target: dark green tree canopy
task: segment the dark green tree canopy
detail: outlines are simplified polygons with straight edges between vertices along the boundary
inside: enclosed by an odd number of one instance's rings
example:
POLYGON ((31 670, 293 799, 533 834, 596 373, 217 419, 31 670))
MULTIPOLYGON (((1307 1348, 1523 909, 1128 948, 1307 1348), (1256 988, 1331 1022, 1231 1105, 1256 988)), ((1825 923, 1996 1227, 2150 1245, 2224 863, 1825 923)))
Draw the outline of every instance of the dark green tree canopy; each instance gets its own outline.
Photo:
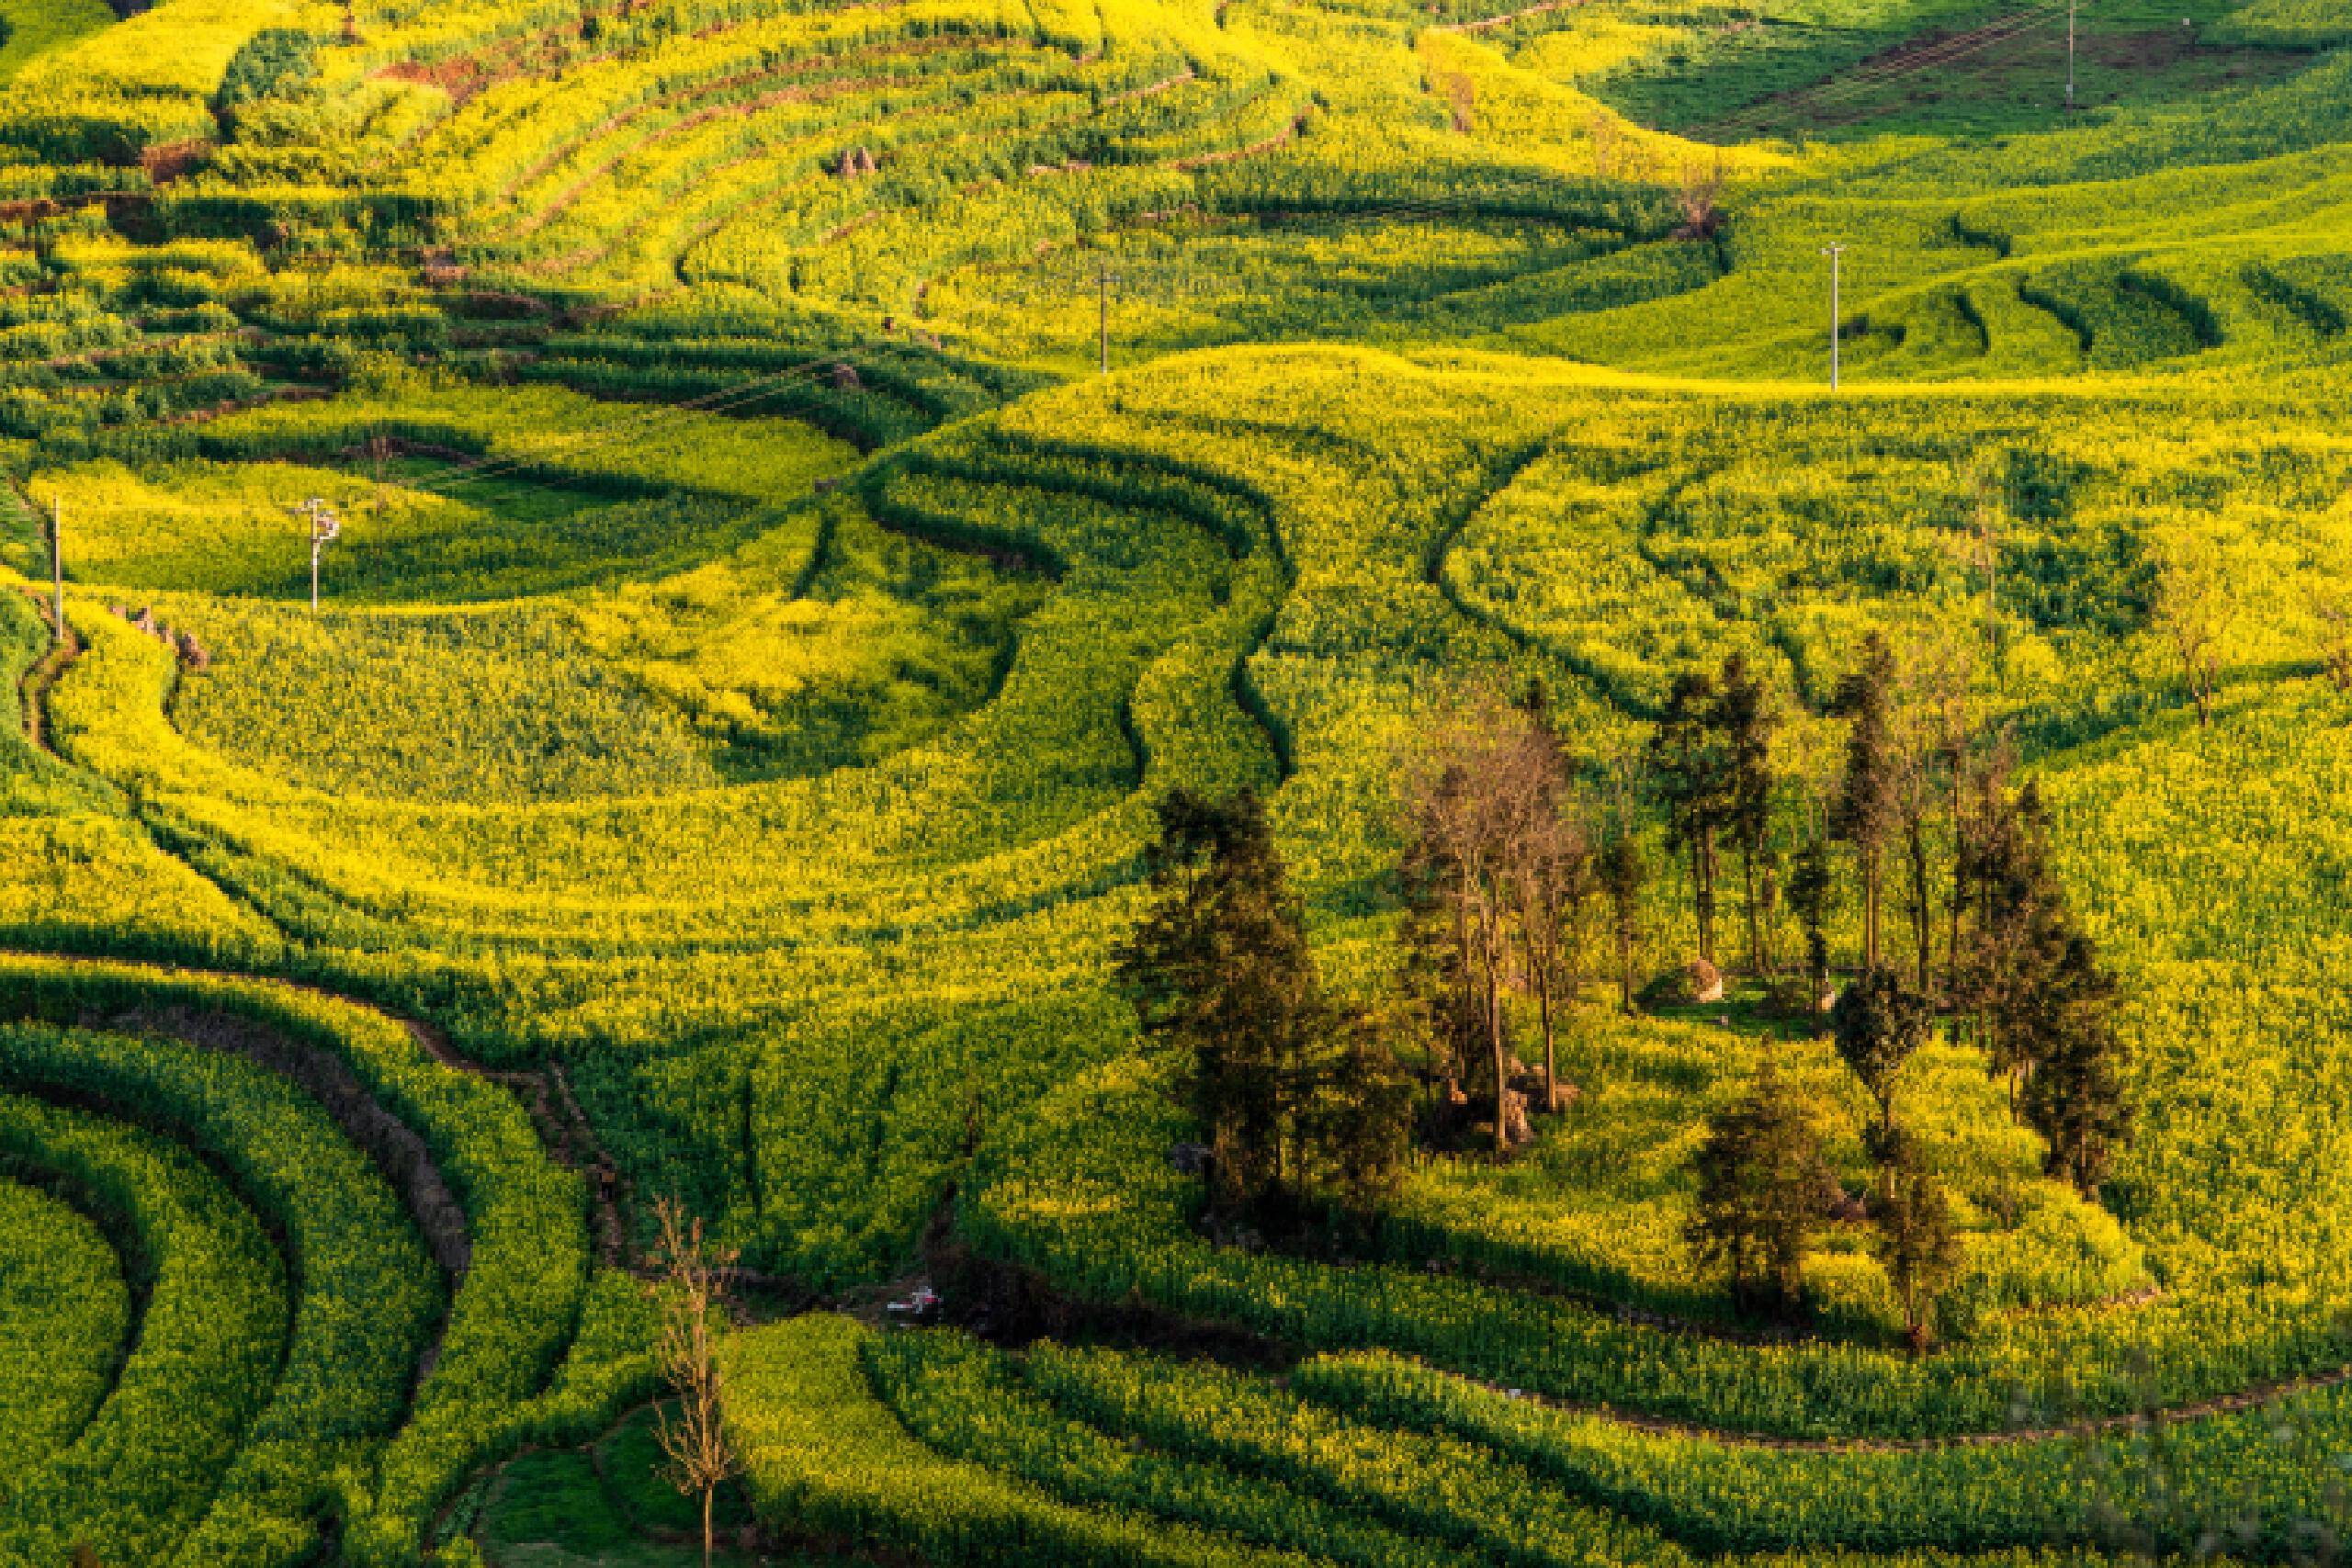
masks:
POLYGON ((1930 1024, 1929 1008, 1892 969, 1870 969, 1843 990, 1832 1011, 1838 1052, 1879 1103, 1883 1123, 1891 1123, 1894 1092, 1903 1066, 1927 1039, 1930 1024))
POLYGON ((1768 1058, 1744 1097, 1712 1118, 1707 1137, 1696 1158, 1699 1185, 1685 1236, 1702 1260, 1727 1267, 1734 1290, 1742 1299, 1781 1313, 1794 1309, 1802 1295, 1803 1253, 1826 1219, 1825 1195, 1831 1180, 1810 1115, 1768 1058))

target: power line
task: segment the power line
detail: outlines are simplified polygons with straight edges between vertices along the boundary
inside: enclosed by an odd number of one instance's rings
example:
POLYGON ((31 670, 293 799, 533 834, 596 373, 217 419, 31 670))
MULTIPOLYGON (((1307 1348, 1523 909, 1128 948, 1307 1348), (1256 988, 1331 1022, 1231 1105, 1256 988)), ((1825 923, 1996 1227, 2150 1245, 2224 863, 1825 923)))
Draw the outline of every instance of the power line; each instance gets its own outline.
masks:
MULTIPOLYGON (((1896 82, 1974 55, 2055 22, 2064 9, 2068 0, 2040 0, 2039 4, 2013 13, 1978 29, 1947 38, 1911 52, 1892 55, 1878 65, 1861 65, 1843 74, 1832 76, 1790 96, 1782 101, 1830 101, 1853 96, 1861 91, 1896 82)), ((1710 124, 1735 124, 1746 116, 1737 112, 1710 124)))
POLYGON ((1930 70, 1939 69, 2056 25, 2063 16, 2070 17, 2077 0, 2045 0, 2044 4, 2014 14, 1976 31, 1957 36, 1876 67, 1864 67, 1780 99, 1766 101, 1685 130, 1684 134, 1693 135, 1718 130, 1761 127, 1775 107, 1822 107, 1844 103, 1930 70))
MULTIPOLYGON (((485 452, 481 457, 458 464, 433 478, 403 488, 441 493, 473 480, 499 477, 558 457, 582 456, 604 448, 659 434, 666 428, 686 425, 695 414, 723 414, 814 380, 844 361, 830 355, 728 386, 680 402, 659 404, 637 415, 569 434, 526 449, 485 452)), ((913 353, 892 345, 877 345, 895 353, 913 353)))

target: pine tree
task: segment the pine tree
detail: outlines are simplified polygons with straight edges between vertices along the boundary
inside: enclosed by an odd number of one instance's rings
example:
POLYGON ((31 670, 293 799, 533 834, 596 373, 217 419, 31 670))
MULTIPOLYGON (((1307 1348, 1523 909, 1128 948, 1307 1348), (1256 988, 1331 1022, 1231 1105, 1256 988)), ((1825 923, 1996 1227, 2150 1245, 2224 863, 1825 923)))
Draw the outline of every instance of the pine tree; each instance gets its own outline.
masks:
POLYGON ((1402 1185, 1408 1150, 1414 1096, 1411 1079, 1397 1064, 1380 1021, 1361 1011, 1340 1010, 1328 1020, 1326 1048, 1314 1084, 1306 1097, 1306 1139, 1308 1165, 1318 1185, 1334 1195, 1341 1208, 1363 1224, 1396 1197, 1402 1185))
POLYGON ((1214 1154, 1214 1204, 1223 1213, 1238 1215, 1283 1193, 1290 1181, 1298 1083, 1324 1013, 1302 919, 1259 799, 1250 790, 1220 802, 1179 789, 1159 805, 1161 836, 1149 859, 1154 904, 1117 958, 1120 980, 1136 1006, 1146 1036, 1173 1055, 1188 1108, 1204 1130, 1214 1154))
POLYGON ((1850 720, 1845 774, 1833 824, 1838 837, 1855 847, 1860 864, 1863 908, 1864 968, 1876 969, 1881 959, 1881 908, 1884 852, 1897 821, 1895 738, 1894 732, 1894 698, 1896 670, 1893 653, 1883 635, 1873 632, 1865 641, 1861 666, 1841 684, 1837 705, 1850 720))
POLYGON ((1974 1037, 1995 1071, 2007 1081, 2012 1112, 2016 1111, 2018 1089, 2031 1064, 2031 1007, 2037 977, 2049 966, 2058 919, 2058 892, 2044 853, 2044 822, 2038 795, 2031 785, 2014 798, 2007 788, 2007 763, 1997 758, 1974 779, 1969 836, 1962 853, 1962 878, 1972 908, 1966 948, 1957 976, 1954 1001, 1969 1014, 1974 1037))
POLYGON ((1767 1058, 1744 1098, 1711 1117, 1708 1135, 1696 1158, 1699 1188, 1684 1235, 1702 1262, 1726 1267, 1737 1299, 1778 1312, 1791 1312, 1801 1301, 1803 1254, 1824 1221, 1823 1193, 1830 1179, 1811 1119, 1767 1058))
POLYGON ((2008 1082, 2012 1111, 2043 1049, 2045 987, 2063 963, 2075 932, 2050 857, 2047 814, 2036 786, 2030 783, 2013 796, 2006 789, 2004 771, 1994 767, 1980 777, 1966 863, 1975 909, 1956 998, 1971 1016, 1978 1042, 1994 1069, 2008 1082))
POLYGON ((2073 1183, 2086 1197, 2096 1198, 2109 1171, 2115 1153, 2131 1142, 2132 1119, 2122 1079, 2125 1052, 2112 1019, 2119 985, 2099 964, 2090 939, 2070 933, 2058 962, 2042 979, 2035 1035, 2035 1069, 2025 1089, 2026 1118, 2047 1141, 2049 1170, 2073 1183))
POLYGON ((1652 764, 1668 810, 1668 843, 1689 856, 1699 958, 1713 965, 1716 961, 1715 926, 1720 836, 1731 811, 1730 766, 1719 732, 1718 695, 1713 680, 1701 671, 1678 676, 1651 741, 1652 764))
POLYGON ((1928 1037, 1930 1017, 1926 1002, 1905 986, 1901 978, 1891 970, 1871 968, 1843 990, 1832 1013, 1838 1052, 1879 1104, 1881 1132, 1894 1126, 1893 1100, 1903 1066, 1928 1037))
POLYGON ((1885 1178, 1881 1200, 1873 1206, 1871 1217, 1878 1229, 1878 1252, 1890 1281, 1903 1303, 1907 1337, 1915 1350, 1925 1350, 1932 1342, 1935 1303, 1958 1271, 1961 1259, 1960 1243, 1945 1189, 1928 1168, 1917 1139, 1897 1130, 1885 1140, 1885 1178))
POLYGON ((1831 957, 1826 931, 1837 902, 1837 886, 1827 837, 1817 833, 1808 838, 1800 852, 1789 883, 1789 900, 1801 920, 1805 937, 1808 987, 1807 1013, 1818 1022, 1822 998, 1827 992, 1831 957))
POLYGON ((1600 854, 1597 870, 1600 882, 1611 906, 1612 933, 1617 952, 1622 1007, 1629 1012, 1634 1008, 1637 956, 1641 940, 1640 898, 1647 874, 1639 845, 1629 826, 1622 823, 1600 854))
POLYGON ((1773 964, 1768 943, 1764 890, 1760 882, 1768 858, 1775 778, 1772 770, 1772 739, 1777 722, 1767 687, 1752 674, 1744 654, 1733 653, 1724 661, 1715 715, 1724 750, 1724 825, 1740 857, 1749 963, 1759 973, 1770 974, 1773 964))
POLYGON ((2011 797, 1998 768, 1988 768, 1978 780, 1965 865, 1975 911, 1957 992, 1989 1062, 2009 1085, 2011 1103, 2048 1143, 2050 1168, 2095 1197, 2117 1149, 2129 1144, 2132 1119, 2120 1082, 2125 1051, 2113 1025, 2119 984, 2098 963, 2095 945, 2076 928, 2052 864, 2047 811, 2031 782, 2011 797))

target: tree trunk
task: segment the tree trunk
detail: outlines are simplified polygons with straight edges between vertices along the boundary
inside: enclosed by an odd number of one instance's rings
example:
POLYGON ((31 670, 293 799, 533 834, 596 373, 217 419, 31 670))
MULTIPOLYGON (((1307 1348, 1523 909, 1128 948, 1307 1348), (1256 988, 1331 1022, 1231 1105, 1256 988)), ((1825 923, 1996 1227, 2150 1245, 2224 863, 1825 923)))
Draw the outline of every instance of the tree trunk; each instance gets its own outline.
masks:
POLYGON ((1713 963, 1713 897, 1706 873, 1702 835, 1694 833, 1690 845, 1694 919, 1698 957, 1713 963))
POLYGON ((1829 974, 1827 940, 1819 926, 1811 926, 1807 931, 1807 953, 1810 990, 1806 999, 1806 1013, 1816 1030, 1823 1010, 1822 998, 1827 988, 1829 974))
POLYGON ((1544 1052, 1545 1108, 1547 1114, 1556 1114, 1559 1107, 1555 1061, 1555 1042, 1551 1000, 1551 977, 1549 966, 1537 969, 1536 977, 1539 1009, 1544 1052))
POLYGON ((1928 853, 1923 818, 1915 816, 1906 826, 1906 847, 1911 886, 1913 930, 1917 956, 1918 987, 1923 996, 1931 992, 1934 935, 1928 853))
POLYGON ((1705 931, 1704 955, 1710 964, 1718 964, 1716 927, 1720 877, 1720 854, 1712 827, 1702 832, 1701 839, 1704 873, 1704 919, 1705 931))
POLYGON ((1487 963, 1487 1002, 1495 1074, 1495 1149, 1498 1156, 1508 1152, 1506 1105, 1509 1088, 1507 1066, 1507 1046, 1498 978, 1490 946, 1487 963))
POLYGON ((1770 975, 1771 965, 1768 954, 1764 953, 1756 863, 1757 854, 1753 845, 1742 845, 1742 867, 1748 952, 1751 966, 1759 973, 1770 975))
POLYGON ((1635 915, 1631 899, 1615 901, 1616 928, 1615 935, 1619 964, 1623 1010, 1629 1014, 1634 1010, 1635 977, 1634 974, 1635 937, 1635 915))
POLYGON ((1955 766, 1952 789, 1952 887, 1950 914, 1947 983, 1948 1005, 1956 1006, 1960 991, 1963 920, 1969 900, 1967 874, 1968 841, 1965 818, 1961 801, 1962 784, 1959 768, 1955 766))
POLYGON ((1881 898, 1880 852, 1877 845, 1865 845, 1862 855, 1864 909, 1864 965, 1866 972, 1877 969, 1880 961, 1881 944, 1880 908, 1881 898))
POLYGON ((713 1559, 714 1539, 713 1518, 715 1488, 707 1486, 703 1494, 703 1517, 704 1568, 710 1568, 713 1559))

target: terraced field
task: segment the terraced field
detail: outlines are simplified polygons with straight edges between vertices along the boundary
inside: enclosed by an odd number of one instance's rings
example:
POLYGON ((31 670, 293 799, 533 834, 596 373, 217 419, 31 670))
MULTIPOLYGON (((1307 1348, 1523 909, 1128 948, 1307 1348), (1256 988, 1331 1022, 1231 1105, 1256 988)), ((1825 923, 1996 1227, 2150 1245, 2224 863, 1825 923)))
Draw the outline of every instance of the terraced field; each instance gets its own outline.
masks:
MULTIPOLYGON (((719 1507, 737 1561, 1174 1564, 2331 1562, 2352 1542, 2352 416, 2346 416, 2352 26, 2313 0, 2086 6, 2081 113, 2052 103, 2058 9, 1972 0, 1609 0, 1521 6, 1120 0, 1113 5, 165 1, 140 17, 23 0, 0 9, 0 674, 17 700, 0 733, 0 1562, 664 1564, 695 1560, 699 1515, 655 1479, 657 1201, 674 1198, 741 1259, 723 1408, 744 1473, 719 1507), (1261 796, 1328 989, 1387 1018, 1410 985, 1403 782, 1481 684, 1530 693, 1650 875, 1557 1007, 1570 1105, 1508 1161, 1430 1141, 1361 1235, 1237 1238, 1181 1147, 1201 1135, 1117 976, 1171 795, 1261 796), (1884 1106, 1748 972, 1704 1005, 1620 998, 1692 957, 1692 874, 1667 800, 1621 789, 1692 673, 1741 655, 1782 716, 1769 834, 1792 872, 1852 744, 1845 684, 1878 635, 2015 756, 2048 811, 2052 869, 2107 967, 2132 1137, 2101 1183, 2073 1184, 1957 1021, 1910 1057, 1884 1106), (1808 1105, 1838 1196, 1868 1190, 1898 1108, 1949 1193, 1957 1256, 1922 1349, 1883 1250, 1851 1214, 1811 1236, 1796 1322, 1765 1320, 1689 1242, 1702 1144, 1769 1066, 1808 1105), (923 1283, 946 1294, 948 1325, 910 1327, 881 1307, 923 1283), (2201 562, 2212 585, 2185 659, 2181 577, 2201 562), (312 603, 311 502, 340 516, 312 603), (1834 321, 1824 245, 1848 246, 1834 321)), ((1837 973, 1860 965, 1865 917, 1851 898, 1814 922, 1837 973)), ((1766 934, 1799 953, 1807 923, 1783 897, 1766 934)))

